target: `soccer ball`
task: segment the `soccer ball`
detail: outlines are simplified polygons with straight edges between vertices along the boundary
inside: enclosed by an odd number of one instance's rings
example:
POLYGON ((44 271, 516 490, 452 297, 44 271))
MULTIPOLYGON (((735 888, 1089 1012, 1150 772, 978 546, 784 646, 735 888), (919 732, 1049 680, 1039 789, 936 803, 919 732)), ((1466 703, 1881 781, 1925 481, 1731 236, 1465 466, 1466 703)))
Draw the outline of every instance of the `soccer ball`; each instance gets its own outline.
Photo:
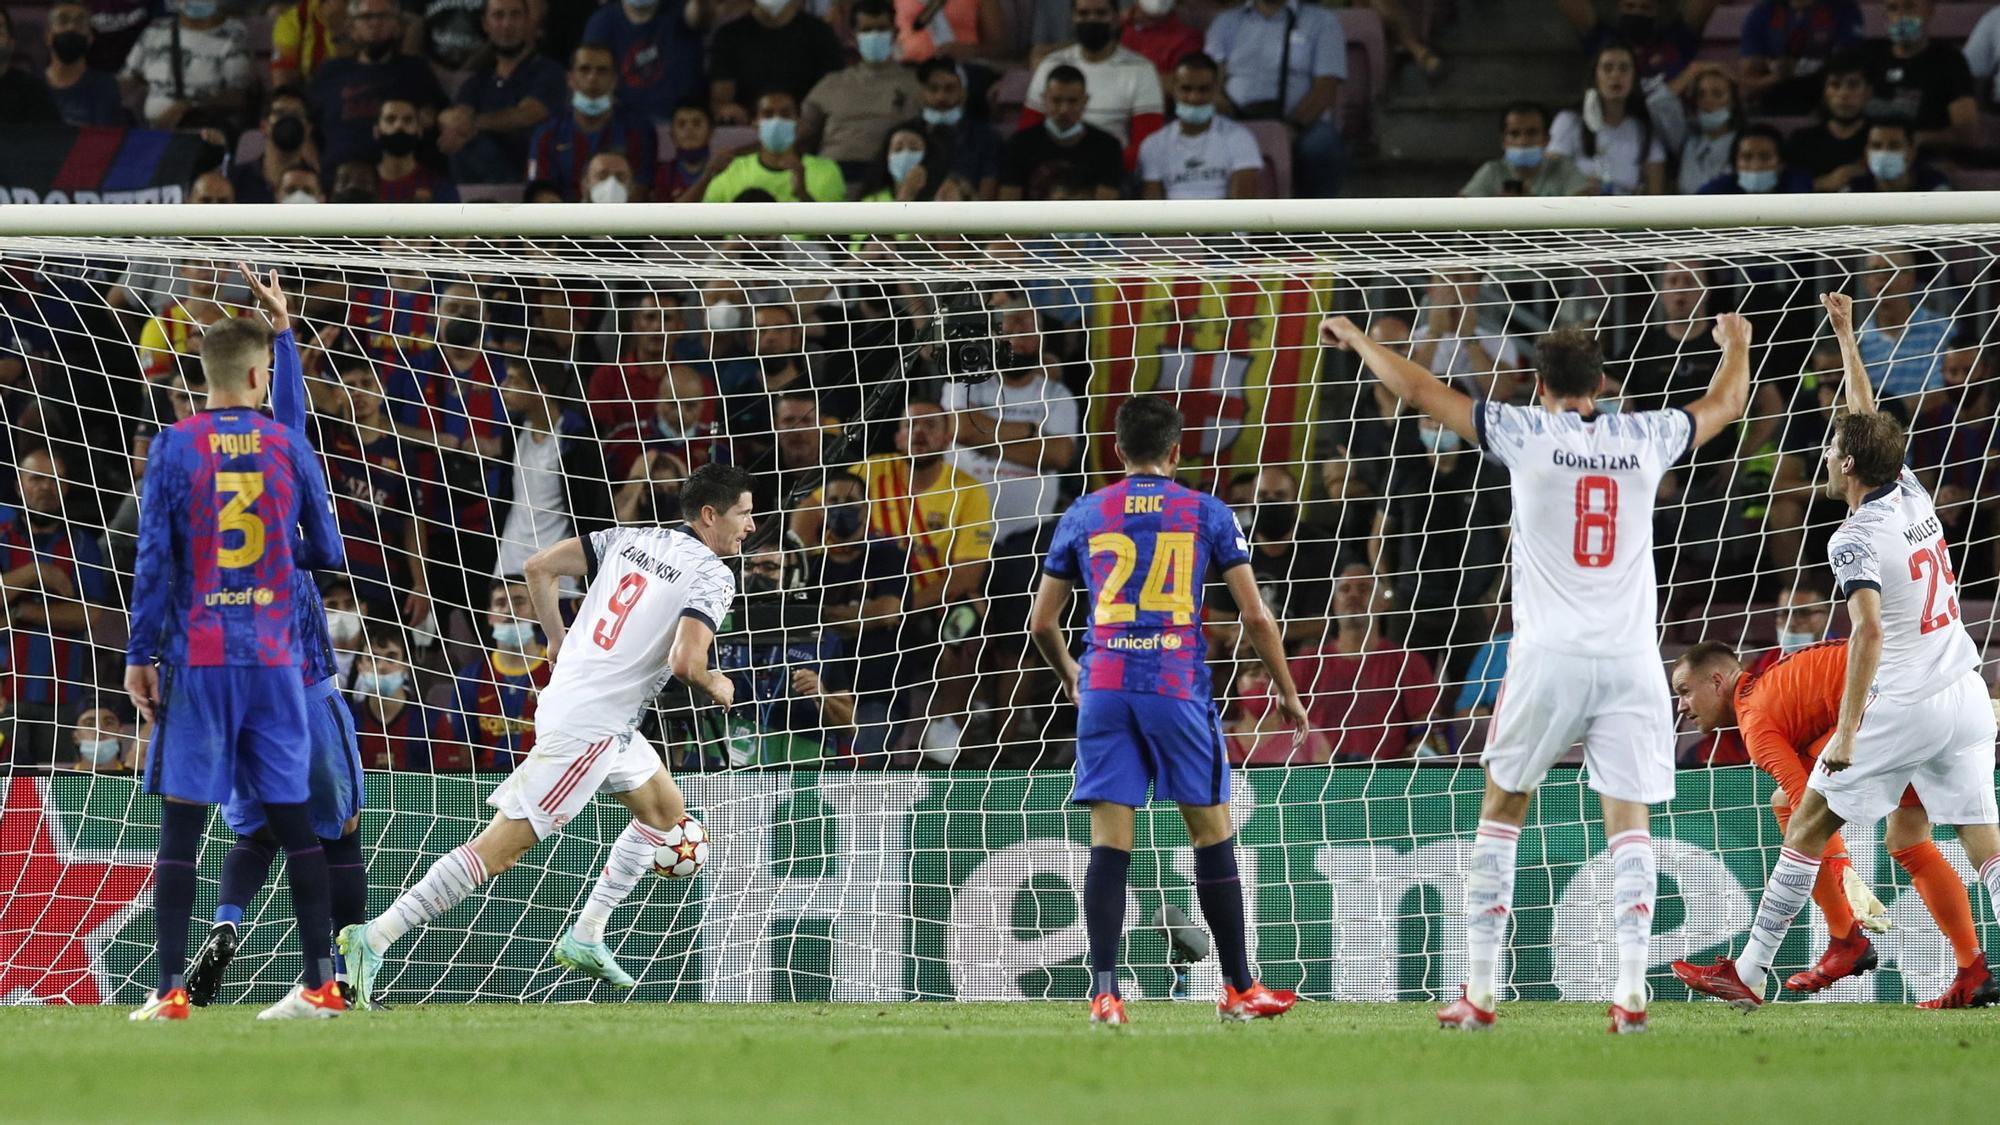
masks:
POLYGON ((673 879, 689 878, 699 872, 708 858, 709 847, 707 834, 702 823, 688 815, 665 832, 663 841, 656 849, 653 870, 661 877, 673 879))

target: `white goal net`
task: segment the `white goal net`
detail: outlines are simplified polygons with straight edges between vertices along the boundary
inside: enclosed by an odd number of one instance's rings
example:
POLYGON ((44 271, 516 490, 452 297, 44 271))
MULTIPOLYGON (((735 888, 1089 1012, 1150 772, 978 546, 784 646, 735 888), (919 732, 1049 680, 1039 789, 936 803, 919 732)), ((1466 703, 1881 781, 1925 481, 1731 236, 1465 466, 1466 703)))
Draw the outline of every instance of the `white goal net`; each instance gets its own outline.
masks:
MULTIPOLYGON (((1082 997, 1088 984, 1080 903, 1088 815, 1066 804, 1076 722, 1025 637, 1028 600, 1058 514, 1119 471, 1109 423, 1130 395, 1169 395, 1187 419, 1182 476, 1237 511, 1314 722, 1296 752, 1213 578, 1203 619, 1234 778, 1253 958, 1266 982, 1322 999, 1423 999, 1454 992, 1462 974, 1461 878, 1483 783, 1477 765, 1511 637, 1505 470, 1389 401, 1348 356, 1317 345, 1320 318, 1343 313, 1475 396, 1530 403, 1536 338, 1556 326, 1592 330, 1606 353, 1606 409, 1654 409, 1699 397, 1714 370, 1713 315, 1741 309, 1756 327, 1750 416, 1671 473, 1655 502, 1661 658, 1718 639, 1754 658, 1844 631, 1823 559, 1840 508, 1814 492, 1839 363, 1818 307, 1822 292, 1851 292, 1877 393, 1911 425, 1910 463, 1937 496, 1974 640, 1990 644, 2000 562, 1994 454, 2000 359, 1992 350, 2000 199, 1791 199, 1767 212, 1731 200, 1436 202, 1406 205, 844 205, 0 209, 0 572, 6 611, 0 661, 0 1001, 130 1002, 152 981, 149 871, 159 805, 143 788, 145 738, 118 686, 148 438, 200 405, 199 330, 253 310, 236 265, 277 271, 290 298, 310 399, 309 435, 331 482, 349 567, 320 577, 368 775, 362 830, 373 910, 488 819, 483 799, 532 745, 534 696, 548 671, 517 574, 528 553, 585 530, 676 519, 680 481, 711 460, 752 472, 759 522, 716 653, 740 700, 727 716, 669 689, 642 719, 715 841, 708 869, 693 882, 647 881, 612 921, 610 939, 645 1000, 1082 997)), ((578 1000, 594 993, 548 960, 626 816, 603 800, 405 949, 378 990, 391 1001, 578 1000)), ((1731 951, 1777 849, 1769 790, 1733 734, 1682 739, 1679 795, 1658 817, 1657 995, 1683 995, 1664 963, 1731 951)), ((1603 829, 1575 767, 1553 774, 1527 825, 1504 975, 1511 996, 1600 999, 1615 965, 1603 829)), ((1142 814, 1128 913, 1129 996, 1213 995, 1215 964, 1175 938, 1175 916, 1198 919, 1187 836, 1169 809, 1142 814)), ((1937 994, 1953 956, 1873 828, 1850 833, 1853 861, 1895 917, 1880 970, 1822 995, 1901 1002, 1937 994)), ((223 1000, 273 1000, 291 983, 291 915, 280 878, 257 901, 223 1000)), ((196 923, 207 918, 229 832, 217 820, 203 851, 196 923)), ((1826 939, 1817 913, 1785 946, 1779 968, 1809 964, 1826 939)))

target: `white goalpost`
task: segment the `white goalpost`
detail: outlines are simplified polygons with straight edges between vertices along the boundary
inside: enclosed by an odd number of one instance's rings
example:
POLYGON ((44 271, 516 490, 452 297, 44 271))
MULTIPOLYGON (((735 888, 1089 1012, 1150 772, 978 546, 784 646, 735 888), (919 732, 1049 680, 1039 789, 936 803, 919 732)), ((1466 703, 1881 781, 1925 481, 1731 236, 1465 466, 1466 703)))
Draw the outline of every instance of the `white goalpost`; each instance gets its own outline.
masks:
MULTIPOLYGON (((255 309, 235 270, 276 271, 289 295, 310 398, 309 436, 327 471, 350 567, 322 577, 345 700, 362 732, 371 913, 491 815, 482 800, 531 746, 534 693, 548 673, 516 575, 527 553, 593 527, 676 520, 679 482, 711 460, 751 471, 759 519, 716 658, 739 682, 727 716, 669 686, 640 719, 709 829, 711 861, 694 881, 646 880, 607 935, 643 1000, 1080 999, 1089 986, 1080 903, 1088 814, 1066 805, 1076 723, 1024 635, 1028 597, 1059 513, 1118 472, 1110 419, 1133 394, 1170 395, 1187 420, 1183 477, 1235 508, 1315 722, 1303 752, 1292 752, 1220 585, 1210 585, 1204 633, 1232 761, 1252 959, 1265 983, 1320 999, 1431 999, 1455 992, 1463 971, 1462 880, 1483 782, 1477 763, 1510 638, 1506 473, 1389 401, 1349 356, 1319 347, 1319 320, 1345 314, 1475 396, 1530 402, 1535 339, 1556 326, 1594 331, 1606 356, 1606 408, 1655 409, 1698 397, 1714 367, 1713 316, 1739 309, 1756 325, 1751 413, 1662 484, 1655 523, 1662 660, 1713 639, 1753 657, 1843 631, 1823 548, 1842 512, 1814 490, 1839 364, 1818 308, 1823 292, 1852 292, 1878 394, 1910 427, 1910 463, 1939 500, 1971 634, 1990 653, 2000 572, 2000 438, 2000 194, 1154 203, 0 207, 0 708, 0 1003, 136 1002, 151 982, 150 865, 159 807, 142 785, 144 739, 119 688, 145 449, 152 433, 198 406, 201 327, 255 309)), ((548 959, 627 816, 603 800, 421 935, 377 987, 390 1002, 611 1000, 548 959)), ((1684 995, 1665 963, 1733 950, 1780 840, 1765 779, 1731 738, 1687 733, 1677 796, 1657 817, 1656 995, 1684 995)), ((1569 765, 1550 777, 1525 828, 1503 996, 1600 1000, 1615 964, 1608 856, 1586 777, 1569 765)), ((1181 919, 1198 917, 1186 831, 1167 809, 1141 814, 1127 913, 1128 996, 1211 996, 1219 974, 1181 919)), ((1875 828, 1848 832, 1855 868, 1890 906, 1880 968, 1821 997, 1904 1002, 1936 995, 1953 973, 1952 955, 1875 828)), ((280 877, 255 903, 222 1001, 274 1001, 291 984, 291 914, 280 877)), ((208 917, 229 832, 216 820, 203 851, 196 924, 208 917)), ((1809 964, 1827 938, 1818 914, 1787 943, 1779 967, 1809 964)), ((1977 880, 1969 880, 1982 940, 1997 939, 1977 880)))

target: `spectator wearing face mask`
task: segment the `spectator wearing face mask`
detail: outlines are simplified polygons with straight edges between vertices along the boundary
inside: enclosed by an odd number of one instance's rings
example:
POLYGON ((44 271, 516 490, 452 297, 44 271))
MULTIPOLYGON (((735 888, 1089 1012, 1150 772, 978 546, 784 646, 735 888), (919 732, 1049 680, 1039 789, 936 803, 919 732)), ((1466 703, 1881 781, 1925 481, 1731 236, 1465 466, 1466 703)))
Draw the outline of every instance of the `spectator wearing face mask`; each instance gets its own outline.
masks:
POLYGON ((870 530, 866 482, 849 470, 827 472, 823 485, 791 520, 793 530, 808 547, 805 564, 806 589, 818 592, 821 619, 827 630, 841 637, 854 668, 846 674, 856 693, 857 729, 852 752, 861 765, 881 766, 886 759, 894 701, 898 626, 908 585, 908 552, 894 541, 870 530))
POLYGON ((765 93, 757 102, 758 150, 738 157, 711 180, 703 195, 704 202, 733 202, 745 191, 762 190, 778 201, 788 202, 845 200, 848 190, 840 166, 830 159, 801 152, 798 142, 798 104, 792 95, 785 92, 765 93))
POLYGON ((639 187, 629 161, 623 152, 601 152, 591 158, 584 175, 582 199, 589 202, 611 204, 642 201, 646 198, 639 187))
POLYGON ((663 398, 663 384, 669 377, 669 325, 679 326, 680 311, 656 292, 645 291, 632 298, 609 323, 616 326, 615 360, 593 369, 584 390, 590 415, 605 433, 653 413, 655 401, 663 398))
POLYGON ((457 187, 449 178, 426 164, 420 155, 424 144, 416 106, 407 100, 389 98, 382 101, 375 129, 375 137, 380 154, 375 164, 377 201, 385 203, 443 203, 458 202, 457 187))
MULTIPOLYGON (((129 116, 122 103, 122 94, 115 76, 87 64, 94 38, 88 6, 78 1, 54 4, 49 10, 45 35, 49 58, 42 76, 64 123, 75 126, 112 126, 128 124, 129 116)), ((11 93, 0 88, 0 100, 32 95, 11 93)))
POLYGON ((534 131, 529 144, 528 176, 532 179, 550 179, 563 186, 566 198, 573 202, 583 198, 583 182, 590 160, 600 152, 623 152, 638 182, 650 182, 655 172, 657 132, 650 120, 617 104, 615 60, 609 48, 585 44, 574 51, 568 76, 569 95, 567 111, 558 111, 534 131))
POLYGON ((1774 611, 1777 646, 1762 653, 1746 667, 1745 672, 1753 678, 1761 674, 1784 657, 1828 639, 1830 601, 1826 591, 1802 582, 1787 586, 1779 595, 1774 611))
POLYGON ((1460 191, 1461 197, 1480 198, 1504 195, 1561 196, 1584 194, 1592 190, 1592 181, 1567 155, 1547 152, 1549 114, 1547 108, 1535 102, 1517 102, 1504 109, 1502 121, 1502 155, 1481 165, 1460 191))
POLYGON ((310 167, 301 165, 285 171, 280 178, 276 202, 287 204, 313 204, 326 202, 326 197, 318 173, 310 167))
POLYGON ((605 4, 592 13, 583 33, 583 42, 610 48, 617 62, 621 97, 625 103, 654 120, 666 120, 687 97, 706 92, 703 83, 702 31, 706 31, 716 5, 710 0, 624 0, 605 4))
POLYGON ((220 0, 180 0, 176 13, 163 16, 147 27, 127 58, 121 80, 130 89, 143 94, 143 115, 147 123, 158 128, 219 128, 232 132, 243 124, 256 83, 247 33, 242 21, 224 15, 220 0))
POLYGON ((845 658, 844 642, 838 633, 782 629, 786 605, 805 608, 791 598, 785 584, 786 567, 781 551, 766 548, 745 554, 740 597, 732 614, 733 629, 725 627, 716 644, 717 666, 735 681, 738 704, 723 720, 729 766, 798 764, 804 766, 840 757, 853 736, 857 701, 849 680, 854 664, 845 658))
POLYGON ((449 705, 440 717, 439 741, 470 758, 472 769, 483 772, 510 772, 534 749, 534 707, 539 692, 547 685, 552 670, 525 582, 511 574, 494 581, 484 619, 488 641, 480 656, 457 671, 449 705))
MULTIPOLYGON (((1275 465, 1239 474, 1232 482, 1230 501, 1251 545, 1250 564, 1261 595, 1272 611, 1288 644, 1302 643, 1321 635, 1332 594, 1331 578, 1335 570, 1333 545, 1315 531, 1302 531, 1299 483, 1289 470, 1275 465)), ((1209 639, 1219 656, 1233 658, 1241 639, 1237 607, 1225 589, 1218 592, 1210 614, 1209 639)))
POLYGON ((1676 190, 1682 194, 1697 194, 1708 182, 1731 171, 1731 158, 1738 129, 1742 123, 1734 79, 1727 69, 1718 64, 1701 63, 1689 68, 1693 111, 1688 117, 1687 135, 1680 148, 1676 190))
POLYGON ((1041 96, 1046 116, 1036 128, 1022 128, 1005 142, 999 182, 1000 199, 1048 198, 1053 184, 1071 179, 1088 186, 1100 200, 1120 198, 1124 172, 1123 150, 1117 138, 1085 121, 1085 114, 1091 97, 1084 74, 1074 66, 1058 65, 1047 73, 1041 96))
POLYGON ((1177 12, 1178 0, 1138 0, 1124 11, 1119 39, 1122 46, 1140 55, 1153 65, 1163 89, 1169 94, 1173 93, 1173 73, 1178 63, 1189 55, 1203 52, 1203 35, 1182 21, 1177 12))
POLYGON ((400 50, 402 23, 394 0, 352 0, 346 16, 354 48, 352 55, 327 59, 313 73, 309 89, 310 103, 317 109, 323 173, 352 161, 372 162, 376 152, 375 130, 383 100, 400 97, 417 107, 420 128, 428 128, 446 99, 428 60, 400 50))
POLYGON ((1443 740, 1430 726, 1441 695, 1433 665, 1422 653, 1398 646, 1383 634, 1379 623, 1383 600, 1380 581, 1364 563, 1343 567, 1335 586, 1331 620, 1319 645, 1290 661, 1290 671, 1309 710, 1312 730, 1326 732, 1333 763, 1364 762, 1426 757, 1442 752, 1443 740))
POLYGON ((848 183, 862 183, 871 172, 891 129, 917 111, 923 92, 913 72, 894 59, 894 10, 890 0, 856 0, 849 15, 860 62, 828 74, 816 83, 803 101, 799 127, 801 147, 839 163, 848 183))
POLYGON ((112 773, 131 773, 135 769, 137 756, 135 748, 125 723, 115 711, 106 707, 92 707, 79 714, 67 740, 69 753, 61 757, 57 764, 68 769, 85 772, 112 773))
POLYGON ((1045 92, 1050 76, 1060 67, 1072 67, 1083 74, 1090 96, 1082 120, 1109 134, 1124 148, 1126 168, 1136 167, 1138 146, 1164 123, 1164 95, 1159 75, 1151 61, 1118 43, 1117 7, 1111 0, 1073 0, 1074 44, 1054 51, 1044 58, 1032 76, 1020 122, 1023 131, 1041 124, 1047 115, 1045 92))
POLYGON ((1915 125, 1915 143, 1926 147, 1975 146, 1980 143, 1976 84, 1963 52, 1931 38, 1929 28, 1935 7, 1934 0, 1884 0, 1885 37, 1866 43, 1862 49, 1878 101, 1870 114, 1908 119, 1915 125))
POLYGON ((1758 0, 1744 16, 1742 27, 1742 88, 1745 98, 1767 113, 1786 114, 1808 112, 1821 93, 1819 74, 1830 58, 1862 40, 1863 17, 1856 0, 1758 0))
POLYGON ((333 649, 337 682, 350 684, 356 658, 366 649, 364 617, 360 603, 356 599, 351 584, 343 578, 336 578, 326 586, 322 594, 327 616, 328 637, 333 649))
POLYGON ((867 176, 861 199, 870 202, 942 200, 953 201, 972 198, 970 185, 948 173, 941 179, 933 179, 932 165, 928 159, 926 134, 920 127, 906 124, 897 126, 889 134, 882 154, 867 176))
POLYGON ((661 202, 699 202, 710 179, 728 163, 728 155, 715 153, 712 147, 713 119, 704 97, 691 97, 675 108, 671 118, 670 135, 675 150, 672 158, 659 161, 650 197, 661 202))
POLYGON ((429 708, 416 695, 404 644, 392 631, 386 630, 370 638, 367 651, 357 661, 353 683, 347 698, 355 720, 356 736, 364 768, 405 772, 443 772, 465 770, 471 767, 471 753, 463 744, 433 741, 433 735, 447 728, 438 725, 429 708))
POLYGON ((317 177, 319 153, 308 126, 309 115, 303 91, 295 87, 284 87, 271 92, 261 125, 264 142, 263 150, 256 161, 238 164, 229 176, 237 202, 274 203, 284 197, 280 182, 288 171, 306 167, 317 177))
POLYGON ((1183 58, 1173 72, 1175 121, 1140 143, 1138 162, 1145 199, 1243 199, 1255 197, 1265 162, 1250 130, 1217 112, 1219 68, 1207 55, 1197 52, 1183 58))
POLYGON ((1919 161, 1912 127, 1905 120, 1881 120, 1869 124, 1864 155, 1865 173, 1853 176, 1843 190, 1854 192, 1951 190, 1951 184, 1945 175, 1932 165, 1919 161))
POLYGON ((710 103, 718 124, 745 124, 751 119, 746 107, 758 107, 765 97, 778 92, 788 95, 796 107, 821 79, 845 66, 845 53, 833 28, 806 10, 806 0, 754 0, 750 11, 717 29, 710 48, 710 103))
POLYGON ((534 129, 565 108, 569 97, 562 65, 535 50, 536 32, 528 0, 486 0, 482 19, 487 45, 458 89, 454 105, 439 115, 438 150, 450 159, 453 178, 466 183, 512 182, 525 178, 529 141, 534 129))
POLYGON ((954 62, 944 58, 932 58, 918 65, 915 73, 922 92, 919 114, 896 128, 920 131, 924 140, 926 184, 942 184, 949 178, 959 178, 970 188, 971 198, 992 199, 997 196, 1002 147, 1000 136, 988 122, 967 117, 965 83, 954 62))
POLYGON ((1775 127, 1756 122, 1738 131, 1731 152, 1732 171, 1719 175, 1701 187, 1699 194, 1782 194, 1807 193, 1812 190, 1812 179, 1803 172, 1784 168, 1782 156, 1782 136, 1775 127))
POLYGON ((1865 160, 1867 121, 1864 115, 1872 92, 1867 67, 1857 54, 1846 53, 1831 60, 1824 69, 1821 100, 1817 110, 1818 121, 1794 131, 1786 143, 1785 162, 1813 177, 1816 191, 1841 191, 1853 178, 1867 172, 1865 160))

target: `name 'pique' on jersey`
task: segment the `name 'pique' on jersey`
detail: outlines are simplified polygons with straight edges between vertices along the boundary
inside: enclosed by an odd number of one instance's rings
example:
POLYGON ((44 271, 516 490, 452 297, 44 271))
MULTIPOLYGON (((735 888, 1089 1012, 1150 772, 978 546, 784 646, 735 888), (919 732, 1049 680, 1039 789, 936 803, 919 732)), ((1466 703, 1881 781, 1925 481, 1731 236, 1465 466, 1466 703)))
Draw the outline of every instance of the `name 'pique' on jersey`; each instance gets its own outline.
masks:
POLYGON ((1956 683, 1968 671, 1981 665, 1979 651, 1962 624, 1955 574, 1932 499, 1908 468, 1903 469, 1898 480, 1869 493, 1829 539, 1829 559, 1843 599, 1861 588, 1880 592, 1883 641, 1881 658, 1874 685, 1880 695, 1897 702, 1918 702, 1956 683))
POLYGON ((557 658, 555 669, 536 706, 537 731, 557 731, 586 740, 630 731, 646 705, 670 677, 668 657, 681 617, 692 615, 714 631, 727 614, 735 594, 735 577, 726 563, 685 526, 610 528, 582 536, 589 586, 557 658))
POLYGON ((1082 498, 1062 516, 1043 569, 1051 576, 1087 585, 1091 606, 1080 677, 1082 689, 1140 692, 1180 699, 1207 700, 1211 694, 1201 616, 1203 586, 1212 565, 1218 573, 1249 561, 1248 545, 1229 508, 1218 498, 1158 476, 1135 475, 1082 498))
POLYGON ((1523 644, 1579 655, 1616 655, 1649 649, 1656 644, 1658 586, 1653 557, 1654 496, 1662 475, 1694 448, 1694 419, 1684 408, 1591 416, 1490 402, 1481 403, 1474 414, 1483 451, 1509 469, 1512 502, 1513 604, 1517 640, 1523 644))

